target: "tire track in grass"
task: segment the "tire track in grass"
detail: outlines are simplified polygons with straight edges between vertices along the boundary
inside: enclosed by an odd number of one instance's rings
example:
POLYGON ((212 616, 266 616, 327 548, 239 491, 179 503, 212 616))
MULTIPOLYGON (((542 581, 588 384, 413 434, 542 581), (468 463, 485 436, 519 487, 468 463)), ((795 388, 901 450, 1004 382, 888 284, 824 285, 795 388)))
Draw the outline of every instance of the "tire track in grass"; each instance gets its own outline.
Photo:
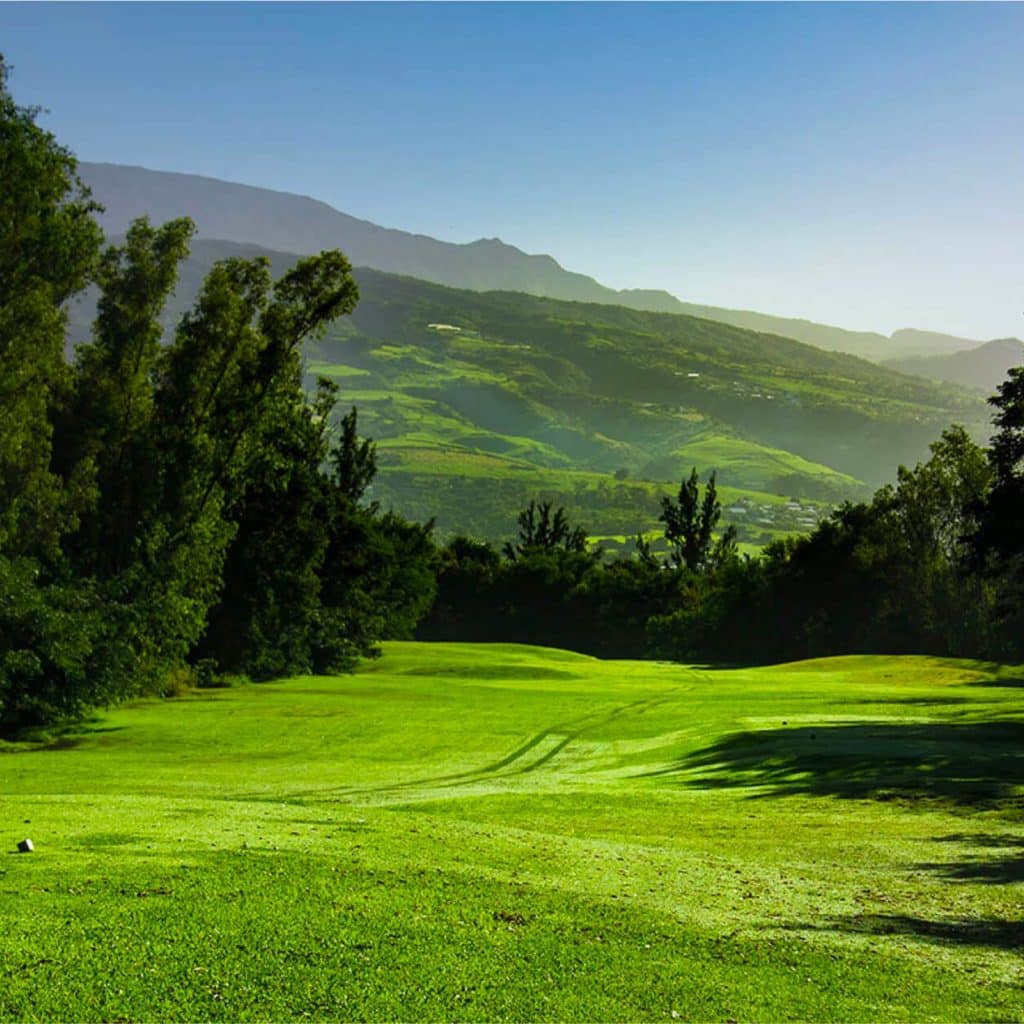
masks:
MULTIPOLYGON (((590 731, 604 727, 629 714, 638 714, 676 700, 680 694, 696 689, 695 685, 678 685, 658 696, 618 705, 607 711, 595 712, 554 724, 532 736, 500 760, 479 768, 370 787, 344 786, 312 790, 292 794, 284 799, 294 800, 309 799, 315 802, 330 801, 342 796, 410 794, 427 789, 457 789, 477 783, 485 779, 507 779, 532 773, 548 764, 574 742, 590 731), (519 763, 551 737, 560 737, 557 743, 538 758, 524 765, 519 763)), ((708 682, 707 676, 689 668, 688 674, 702 683, 708 682)))

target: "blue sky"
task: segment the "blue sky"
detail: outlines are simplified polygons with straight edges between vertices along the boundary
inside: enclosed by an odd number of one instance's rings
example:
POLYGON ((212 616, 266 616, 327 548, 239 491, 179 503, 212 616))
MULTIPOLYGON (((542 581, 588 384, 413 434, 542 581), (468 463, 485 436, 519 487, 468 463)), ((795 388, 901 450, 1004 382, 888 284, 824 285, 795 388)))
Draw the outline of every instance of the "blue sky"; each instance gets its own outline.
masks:
POLYGON ((911 325, 978 337, 1024 335, 1024 4, 620 5, 0 4, 0 49, 14 69, 11 85, 17 99, 49 108, 42 122, 82 158, 198 173, 315 196, 355 216, 454 241, 496 236, 616 287, 663 287, 688 300, 761 310, 885 332, 911 325))

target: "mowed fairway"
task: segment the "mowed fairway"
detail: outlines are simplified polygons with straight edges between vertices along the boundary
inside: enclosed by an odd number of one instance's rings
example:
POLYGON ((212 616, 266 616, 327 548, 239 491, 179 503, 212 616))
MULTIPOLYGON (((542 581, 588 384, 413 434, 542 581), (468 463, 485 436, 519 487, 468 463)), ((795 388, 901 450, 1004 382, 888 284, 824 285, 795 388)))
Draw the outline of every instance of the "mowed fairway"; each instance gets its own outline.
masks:
POLYGON ((720 670, 595 659, 529 647, 395 643, 354 677, 295 679, 137 704, 110 712, 46 749, 13 746, 0 754, 0 835, 7 850, 29 835, 37 852, 0 856, 0 1017, 27 1020, 690 1020, 1020 1020, 1024 1011, 1024 673, 926 658, 847 658, 755 669, 720 670))

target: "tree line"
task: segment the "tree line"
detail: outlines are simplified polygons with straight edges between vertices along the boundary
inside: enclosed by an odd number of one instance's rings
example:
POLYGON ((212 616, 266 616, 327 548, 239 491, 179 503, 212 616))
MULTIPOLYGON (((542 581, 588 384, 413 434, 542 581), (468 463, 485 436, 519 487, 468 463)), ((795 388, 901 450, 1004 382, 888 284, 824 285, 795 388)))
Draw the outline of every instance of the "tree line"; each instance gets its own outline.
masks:
POLYGON ((682 483, 677 499, 663 499, 661 519, 671 554, 659 561, 639 536, 633 557, 607 561, 586 542, 586 534, 549 505, 531 506, 519 519, 519 537, 501 554, 491 546, 460 537, 441 549, 437 599, 416 634, 425 639, 516 641, 566 647, 601 656, 760 663, 841 654, 921 653, 1012 661, 1024 659, 1024 369, 1015 368, 994 398, 996 434, 989 450, 976 445, 961 426, 950 426, 931 447, 930 458, 912 469, 900 467, 895 484, 883 487, 868 501, 842 504, 809 535, 774 542, 757 557, 738 556, 731 530, 716 531, 720 510, 713 475, 702 491, 695 469, 682 483))
POLYGON ((359 293, 347 259, 337 250, 303 260, 275 282, 264 259, 225 259, 211 269, 192 308, 166 338, 162 315, 195 228, 186 218, 158 226, 137 220, 119 245, 106 245, 71 154, 37 124, 37 111, 14 103, 0 59, 0 461, 0 733, 10 734, 143 693, 159 694, 244 676, 259 680, 292 673, 347 671, 393 637, 547 644, 605 656, 764 661, 843 653, 935 653, 1012 660, 1024 659, 1024 369, 1013 370, 994 398, 996 435, 986 451, 955 425, 932 445, 931 457, 864 502, 843 504, 808 536, 772 544, 758 558, 739 557, 732 529, 722 530, 714 476, 702 487, 695 469, 660 507, 669 556, 659 560, 640 537, 631 556, 607 561, 563 510, 535 500, 519 515, 517 535, 501 549, 461 536, 439 548, 430 525, 413 523, 365 499, 378 467, 373 443, 359 436, 356 410, 338 416, 338 390, 323 379, 310 394, 302 383, 301 344, 355 307, 359 293), (91 340, 66 354, 66 305, 88 285, 99 293, 91 340))

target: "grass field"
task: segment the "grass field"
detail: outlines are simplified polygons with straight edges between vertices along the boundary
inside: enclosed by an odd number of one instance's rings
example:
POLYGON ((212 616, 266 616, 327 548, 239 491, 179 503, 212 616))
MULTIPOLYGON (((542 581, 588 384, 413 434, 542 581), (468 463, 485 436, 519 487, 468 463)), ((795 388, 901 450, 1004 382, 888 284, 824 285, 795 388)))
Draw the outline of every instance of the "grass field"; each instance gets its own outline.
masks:
POLYGON ((123 707, 45 745, 8 746, 0 755, 0 833, 8 850, 29 835, 37 851, 0 859, 0 1018, 25 1020, 573 1019, 660 1020, 1019 1020, 1024 1018, 1024 725, 1021 672, 922 658, 846 658, 768 668, 723 670, 595 659, 526 647, 389 644, 383 658, 349 678, 300 678, 123 707))

